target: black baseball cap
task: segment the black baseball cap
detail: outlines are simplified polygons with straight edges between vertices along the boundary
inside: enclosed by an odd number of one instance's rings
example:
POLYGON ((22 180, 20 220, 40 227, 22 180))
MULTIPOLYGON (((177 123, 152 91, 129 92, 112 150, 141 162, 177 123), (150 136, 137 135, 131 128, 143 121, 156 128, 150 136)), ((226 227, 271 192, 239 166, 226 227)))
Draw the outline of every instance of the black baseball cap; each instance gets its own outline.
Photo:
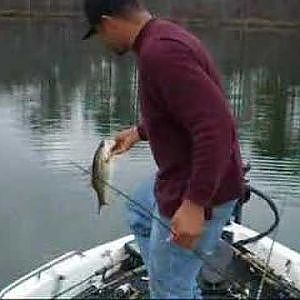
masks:
POLYGON ((84 9, 90 28, 87 33, 82 37, 83 41, 88 39, 97 33, 96 25, 100 23, 102 15, 114 15, 122 11, 125 7, 137 5, 138 0, 84 0, 84 9))

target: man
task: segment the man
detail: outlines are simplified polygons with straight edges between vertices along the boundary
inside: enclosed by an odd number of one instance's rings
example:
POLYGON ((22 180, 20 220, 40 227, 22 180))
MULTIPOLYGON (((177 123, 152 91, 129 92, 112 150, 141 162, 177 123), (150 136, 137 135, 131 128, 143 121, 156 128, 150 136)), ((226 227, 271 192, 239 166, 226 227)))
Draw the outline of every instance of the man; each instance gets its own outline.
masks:
POLYGON ((156 213, 163 222, 171 227, 171 232, 155 220, 146 220, 134 213, 131 223, 149 272, 151 298, 197 298, 196 277, 203 263, 201 256, 194 255, 195 249, 198 253, 209 254, 213 251, 222 232, 223 227, 230 217, 234 206, 242 191, 242 166, 236 129, 233 117, 221 83, 220 77, 212 59, 200 41, 181 27, 170 22, 153 18, 149 12, 136 0, 85 0, 85 11, 91 27, 84 39, 95 35, 112 50, 121 55, 131 50, 135 53, 139 70, 139 93, 141 108, 141 121, 139 125, 120 133, 116 138, 117 145, 114 150, 114 154, 124 153, 141 140, 148 140, 158 168, 154 184, 150 181, 139 190, 140 199, 150 210, 154 201, 156 213))

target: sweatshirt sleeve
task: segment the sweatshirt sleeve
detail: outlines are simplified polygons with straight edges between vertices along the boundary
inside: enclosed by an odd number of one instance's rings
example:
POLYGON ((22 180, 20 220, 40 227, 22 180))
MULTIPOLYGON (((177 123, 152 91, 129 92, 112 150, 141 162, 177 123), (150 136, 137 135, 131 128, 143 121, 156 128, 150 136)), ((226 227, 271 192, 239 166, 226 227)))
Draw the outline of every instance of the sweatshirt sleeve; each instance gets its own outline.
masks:
POLYGON ((167 112, 174 121, 185 130, 191 143, 192 155, 190 178, 185 192, 184 197, 204 207, 209 207, 212 200, 218 188, 231 154, 231 142, 233 118, 230 109, 229 104, 222 90, 206 73, 202 67, 196 60, 193 55, 187 47, 178 43, 170 41, 161 41, 160 49, 155 57, 150 57, 148 69, 152 84, 159 90, 163 100, 162 100, 167 112))

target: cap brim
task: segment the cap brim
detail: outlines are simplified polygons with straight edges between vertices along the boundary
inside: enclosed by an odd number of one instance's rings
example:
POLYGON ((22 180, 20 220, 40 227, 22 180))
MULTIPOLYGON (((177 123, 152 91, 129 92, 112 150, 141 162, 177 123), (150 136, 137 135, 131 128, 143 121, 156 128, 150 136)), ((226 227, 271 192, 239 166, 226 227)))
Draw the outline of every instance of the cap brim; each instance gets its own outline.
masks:
POLYGON ((90 38, 96 34, 97 32, 96 28, 95 27, 91 27, 89 31, 82 37, 82 40, 86 40, 90 38))

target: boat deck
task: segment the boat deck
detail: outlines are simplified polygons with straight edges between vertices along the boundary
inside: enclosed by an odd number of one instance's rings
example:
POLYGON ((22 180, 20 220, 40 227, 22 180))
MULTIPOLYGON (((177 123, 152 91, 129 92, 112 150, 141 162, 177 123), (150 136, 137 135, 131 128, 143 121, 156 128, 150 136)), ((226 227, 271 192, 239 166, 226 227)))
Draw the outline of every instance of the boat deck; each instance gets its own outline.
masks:
MULTIPOLYGON (((250 261, 248 261, 238 255, 234 255, 227 269, 227 274, 230 274, 230 280, 226 279, 218 279, 212 284, 214 276, 210 276, 210 282, 203 278, 202 274, 199 274, 199 286, 201 287, 203 299, 255 299, 259 290, 262 278, 264 274, 261 269, 250 261)), ((129 246, 130 260, 126 261, 118 273, 106 279, 106 284, 99 289, 95 287, 90 288, 76 297, 76 299, 149 299, 148 279, 146 270, 139 255, 132 246, 129 246)), ((300 294, 295 294, 283 287, 283 281, 278 280, 274 280, 271 270, 268 276, 266 276, 265 283, 261 292, 260 299, 299 299, 300 294)))

